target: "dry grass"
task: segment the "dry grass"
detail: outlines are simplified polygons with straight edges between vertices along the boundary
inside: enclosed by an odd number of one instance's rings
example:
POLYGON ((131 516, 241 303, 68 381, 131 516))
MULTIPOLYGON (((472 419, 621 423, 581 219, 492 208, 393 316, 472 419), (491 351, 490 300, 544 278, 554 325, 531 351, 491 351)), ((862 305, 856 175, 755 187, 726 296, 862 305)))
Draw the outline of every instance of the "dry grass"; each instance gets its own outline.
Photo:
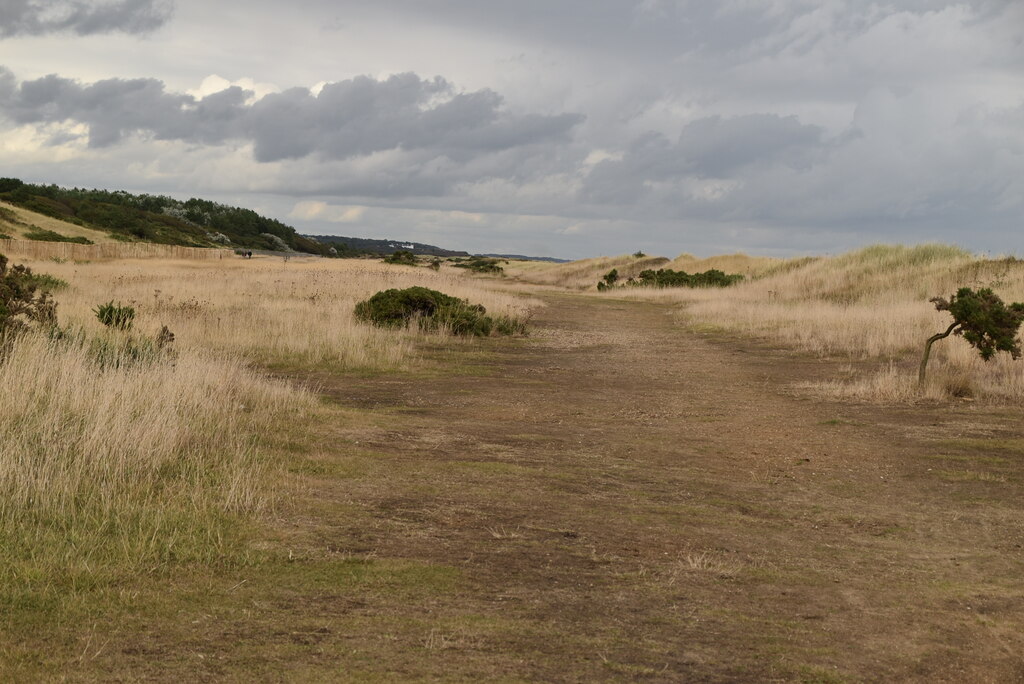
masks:
POLYGON ((59 277, 71 285, 57 292, 60 335, 28 334, 0 346, 0 518, 0 609, 7 614, 65 616, 63 605, 142 573, 182 563, 248 562, 244 530, 278 490, 283 466, 280 444, 318 409, 314 394, 268 378, 253 369, 254 362, 375 369, 411 366, 416 332, 378 330, 353 320, 354 302, 384 288, 424 285, 484 304, 490 312, 525 319, 534 303, 514 294, 487 291, 461 272, 383 266, 376 262, 257 258, 216 261, 173 260, 65 262, 25 261, 37 272, 59 277), (109 300, 137 307, 135 327, 129 332, 106 329, 97 321, 92 309, 109 300), (170 351, 157 349, 152 340, 164 324, 177 335, 170 351))
MULTIPOLYGON (((1009 259, 983 260, 955 247, 941 245, 875 246, 832 258, 800 259, 779 262, 763 270, 761 275, 728 289, 631 290, 627 296, 685 303, 684 316, 695 325, 711 325, 766 339, 822 356, 845 356, 853 359, 914 360, 927 337, 945 328, 951 322, 948 314, 935 311, 928 298, 953 293, 959 286, 992 287, 1007 301, 1024 301, 1024 262, 1009 259)), ((983 398, 1001 402, 1024 400, 1024 365, 1002 357, 985 364, 962 339, 952 338, 936 345, 930 380, 923 396, 936 399, 953 396, 983 398)), ((920 397, 911 363, 903 366, 887 365, 872 376, 845 383, 830 383, 818 388, 828 394, 868 400, 907 401, 920 397)))
MULTIPOLYGON (((992 287, 1006 301, 1024 301, 1024 262, 1013 259, 985 259, 948 245, 891 246, 877 245, 837 256, 776 259, 735 254, 700 259, 686 254, 662 265, 642 266, 699 272, 714 269, 746 275, 746 280, 735 287, 698 289, 674 288, 619 288, 603 296, 682 304, 682 314, 696 330, 727 330, 768 340, 820 356, 884 361, 879 371, 849 382, 829 382, 812 388, 820 394, 865 400, 899 402, 967 397, 1001 403, 1024 400, 1024 363, 1013 362, 1003 355, 986 364, 961 338, 949 338, 935 347, 928 384, 922 393, 917 387, 914 363, 926 338, 950 324, 949 314, 936 312, 929 298, 949 295, 961 287, 992 287)), ((641 269, 632 256, 589 260, 559 265, 533 264, 516 273, 521 279, 575 289, 591 287, 612 267, 625 277, 641 269)))
POLYGON ((715 269, 728 273, 739 273, 748 278, 759 277, 783 264, 786 260, 769 257, 754 257, 740 253, 735 254, 723 255, 701 258, 688 254, 683 254, 661 267, 691 273, 697 273, 715 269))
POLYGON ((544 262, 513 261, 504 268, 508 274, 524 282, 578 290, 594 289, 598 281, 612 269, 616 269, 622 280, 638 275, 642 270, 664 268, 669 260, 663 257, 644 257, 640 258, 630 255, 615 257, 602 257, 559 264, 544 262))
POLYGON ((5 550, 0 562, 0 606, 8 616, 32 620, 56 619, 69 603, 143 572, 151 572, 172 562, 213 563, 231 557, 241 538, 237 530, 266 507, 280 468, 271 458, 274 453, 262 444, 266 433, 280 429, 317 404, 311 394, 261 377, 241 363, 205 354, 151 355, 139 361, 129 352, 133 343, 123 332, 92 337, 73 336, 53 341, 42 335, 25 335, 12 342, 0 361, 0 496, 0 542, 5 550))
POLYGON ((421 285, 484 305, 488 312, 525 321, 538 302, 511 293, 493 292, 455 268, 436 272, 423 268, 385 266, 376 261, 348 260, 257 258, 250 260, 232 258, 221 261, 186 261, 164 260, 66 263, 26 262, 38 270, 52 274, 73 284, 69 291, 58 294, 60 323, 93 330, 99 326, 91 309, 111 299, 136 307, 138 329, 154 334, 165 324, 176 334, 178 347, 185 351, 212 349, 261 364, 314 365, 345 369, 392 369, 407 365, 414 354, 415 334, 383 330, 357 322, 352 314, 356 302, 384 289, 421 285))

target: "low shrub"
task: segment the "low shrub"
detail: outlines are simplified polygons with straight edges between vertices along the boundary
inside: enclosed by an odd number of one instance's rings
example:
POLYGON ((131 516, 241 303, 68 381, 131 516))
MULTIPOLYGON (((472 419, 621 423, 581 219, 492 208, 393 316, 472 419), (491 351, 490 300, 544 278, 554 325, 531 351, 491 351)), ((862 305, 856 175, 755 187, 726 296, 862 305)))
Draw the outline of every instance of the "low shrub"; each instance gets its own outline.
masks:
POLYGON ((72 237, 63 235, 54 231, 40 228, 32 225, 32 229, 24 234, 25 239, 39 241, 71 243, 89 245, 95 244, 86 237, 72 237))
POLYGON ((111 301, 110 302, 97 306, 93 311, 100 322, 107 327, 123 330, 129 330, 132 326, 135 316, 135 308, 128 306, 122 306, 111 301))
POLYGON ((409 265, 413 266, 417 265, 417 259, 413 252, 405 250, 398 250, 385 258, 383 262, 390 264, 405 265, 409 265))
POLYGON ((358 303, 355 308, 355 315, 359 320, 381 327, 406 327, 415 320, 420 330, 427 331, 444 330, 456 335, 475 336, 481 337, 493 334, 512 334, 522 331, 522 325, 503 317, 496 319, 486 315, 485 308, 425 287, 412 287, 404 289, 391 289, 378 292, 368 299, 358 303))
POLYGON ((474 257, 469 260, 453 264, 455 267, 460 268, 467 269, 477 273, 500 275, 504 273, 504 269, 499 265, 501 260, 494 258, 474 257))
POLYGON ((656 271, 649 269, 641 272, 638 276, 636 284, 640 286, 659 287, 727 287, 742 281, 744 276, 740 274, 727 274, 722 271, 714 269, 699 273, 690 274, 684 271, 675 271, 671 269, 660 269, 656 271))

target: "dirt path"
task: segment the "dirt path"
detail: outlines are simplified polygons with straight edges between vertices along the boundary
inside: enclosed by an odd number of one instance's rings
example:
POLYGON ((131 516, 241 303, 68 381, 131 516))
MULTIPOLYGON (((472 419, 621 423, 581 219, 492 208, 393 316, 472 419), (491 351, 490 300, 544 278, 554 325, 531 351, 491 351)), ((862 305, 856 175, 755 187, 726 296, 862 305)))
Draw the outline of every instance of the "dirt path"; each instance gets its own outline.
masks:
POLYGON ((313 642, 318 666, 355 679, 751 681, 1008 681, 1024 679, 1024 578, 1019 411, 988 413, 969 407, 891 410, 809 400, 786 389, 794 379, 822 373, 822 363, 745 343, 688 334, 665 306, 567 296, 549 296, 529 340, 487 341, 483 357, 465 349, 438 353, 456 365, 475 357, 476 368, 424 378, 320 379, 343 416, 328 434, 307 479, 311 497, 282 527, 289 544, 354 563, 385 563, 391 578, 290 595, 278 608, 322 632, 313 642))

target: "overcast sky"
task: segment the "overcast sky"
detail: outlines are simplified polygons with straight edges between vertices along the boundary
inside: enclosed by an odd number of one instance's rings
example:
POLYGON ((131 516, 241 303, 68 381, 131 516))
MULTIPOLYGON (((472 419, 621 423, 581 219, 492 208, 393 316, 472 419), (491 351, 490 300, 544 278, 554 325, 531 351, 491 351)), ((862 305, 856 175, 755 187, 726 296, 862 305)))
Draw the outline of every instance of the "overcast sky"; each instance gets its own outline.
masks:
POLYGON ((414 240, 456 249, 576 258, 639 251, 668 256, 742 251, 761 254, 833 253, 876 242, 944 241, 991 253, 1024 254, 1024 1, 889 0, 420 0, 224 0, 0 0, 0 174, 30 181, 208 198, 253 208, 307 232, 414 240))

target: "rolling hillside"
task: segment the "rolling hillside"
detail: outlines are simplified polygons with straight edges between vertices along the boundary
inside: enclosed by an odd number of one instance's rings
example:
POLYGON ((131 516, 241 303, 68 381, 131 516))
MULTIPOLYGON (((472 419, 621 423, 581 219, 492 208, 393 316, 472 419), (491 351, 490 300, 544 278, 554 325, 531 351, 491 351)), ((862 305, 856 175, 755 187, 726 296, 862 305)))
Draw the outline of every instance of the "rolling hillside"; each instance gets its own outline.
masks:
POLYGON ((336 255, 329 247, 299 235, 294 228, 279 221, 261 216, 254 211, 196 198, 183 201, 165 196, 137 195, 122 191, 70 189, 52 185, 34 185, 12 178, 0 178, 0 201, 6 210, 0 213, 0 231, 13 237, 32 232, 32 226, 58 233, 56 240, 101 242, 105 241, 142 242, 193 247, 227 247, 301 252, 329 256, 336 255))

